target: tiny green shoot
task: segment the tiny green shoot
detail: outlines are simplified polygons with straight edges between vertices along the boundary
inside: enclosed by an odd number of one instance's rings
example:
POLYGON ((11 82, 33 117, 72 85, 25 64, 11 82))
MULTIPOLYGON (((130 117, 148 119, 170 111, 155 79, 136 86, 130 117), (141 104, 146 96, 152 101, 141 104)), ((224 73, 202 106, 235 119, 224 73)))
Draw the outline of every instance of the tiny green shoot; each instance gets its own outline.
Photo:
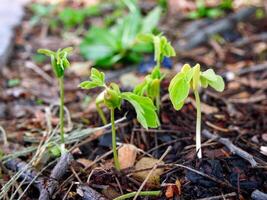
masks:
POLYGON ((96 100, 96 104, 103 103, 110 111, 110 118, 112 129, 112 146, 115 168, 120 171, 120 167, 119 163, 116 148, 116 136, 115 121, 115 117, 114 112, 116 108, 120 109, 123 100, 128 101, 134 108, 137 114, 137 119, 141 125, 145 128, 157 128, 160 123, 156 112, 156 108, 150 98, 137 95, 132 92, 121 92, 119 86, 113 82, 108 85, 105 82, 105 73, 101 72, 94 68, 92 68, 91 71, 90 80, 82 82, 79 87, 83 89, 90 89, 94 88, 99 87, 104 89, 98 96, 96 100))
POLYGON ((179 111, 183 106, 186 98, 188 97, 190 89, 193 90, 196 102, 197 115, 196 128, 196 149, 198 158, 200 159, 202 158, 201 145, 201 106, 200 99, 198 91, 199 87, 207 88, 209 86, 219 92, 223 91, 225 86, 223 78, 215 73, 213 69, 209 69, 203 72, 201 72, 199 63, 192 67, 188 64, 185 64, 182 68, 180 72, 171 80, 168 90, 169 90, 169 95, 174 108, 179 111))
POLYGON ((176 55, 175 51, 171 45, 170 42, 168 42, 166 37, 161 35, 157 35, 157 36, 150 34, 141 34, 138 36, 138 40, 143 42, 152 43, 154 44, 154 59, 156 63, 156 65, 152 71, 150 75, 149 73, 145 78, 144 82, 136 86, 134 92, 139 95, 144 95, 144 94, 151 98, 156 104, 158 112, 159 112, 160 108, 160 84, 164 76, 160 71, 160 67, 162 60, 163 62, 164 57, 171 57, 176 55))
POLYGON ((51 65, 54 73, 57 79, 58 79, 60 94, 60 108, 59 112, 60 118, 60 129, 61 143, 61 147, 62 153, 64 152, 65 148, 64 128, 64 75, 65 69, 69 67, 71 65, 70 64, 67 57, 68 55, 72 50, 72 48, 71 47, 67 47, 69 48, 59 49, 55 52, 47 49, 38 49, 38 53, 40 53, 50 57, 51 61, 51 65))
POLYGON ((9 88, 10 87, 14 87, 17 86, 21 83, 20 79, 9 79, 7 84, 9 88))

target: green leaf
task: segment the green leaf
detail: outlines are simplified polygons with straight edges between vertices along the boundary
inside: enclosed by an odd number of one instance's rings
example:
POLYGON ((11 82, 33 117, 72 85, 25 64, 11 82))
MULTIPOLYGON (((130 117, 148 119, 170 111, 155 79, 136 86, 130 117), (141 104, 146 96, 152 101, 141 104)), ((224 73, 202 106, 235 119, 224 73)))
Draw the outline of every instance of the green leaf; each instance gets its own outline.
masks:
POLYGON ((159 21, 162 10, 160 7, 155 7, 144 19, 142 25, 141 32, 144 33, 149 33, 153 31, 153 30, 157 25, 159 21))
POLYGON ((58 61, 57 61, 55 56, 53 54, 51 57, 51 63, 53 71, 56 76, 56 77, 60 78, 60 77, 64 76, 64 68, 61 67, 58 63, 58 61))
POLYGON ((160 63, 161 59, 161 43, 160 43, 161 41, 159 36, 155 36, 153 39, 154 47, 154 59, 155 61, 159 61, 160 63))
POLYGON ((64 50, 59 49, 55 52, 47 49, 38 49, 38 53, 41 53, 45 55, 50 57, 51 59, 51 63, 53 71, 57 78, 63 77, 64 75, 65 68, 69 67, 70 65, 70 64, 67 58, 69 52, 70 53, 72 50, 71 46, 66 48, 62 49, 64 50))
POLYGON ((197 90, 199 85, 200 79, 200 66, 201 65, 197 64, 193 67, 193 75, 192 84, 192 88, 193 90, 197 90))
POLYGON ((190 13, 186 16, 190 19, 197 19, 201 17, 197 11, 191 11, 193 12, 188 12, 190 13))
POLYGON ((201 84, 204 85, 203 87, 207 86, 207 84, 209 85, 217 91, 221 92, 223 91, 225 86, 224 81, 222 77, 216 74, 215 73, 213 69, 209 69, 201 73, 201 78, 206 80, 205 82, 203 79, 201 84))
POLYGON ((147 88, 147 84, 145 80, 144 82, 143 82, 139 84, 135 87, 133 92, 138 95, 141 96, 143 96, 147 88))
POLYGON ((91 75, 90 77, 92 81, 100 85, 101 86, 103 86, 105 83, 105 74, 102 72, 101 72, 94 68, 92 68, 91 71, 91 75))
POLYGON ((155 51, 154 57, 155 61, 160 62, 162 62, 163 58, 166 57, 171 57, 176 55, 175 51, 171 45, 170 43, 165 36, 158 35, 153 37, 154 49, 154 53, 155 51))
POLYGON ((107 57, 112 56, 114 52, 112 48, 112 47, 101 44, 93 44, 81 43, 80 48, 81 53, 85 58, 90 60, 97 61, 107 57))
POLYGON ((67 54, 72 52, 73 50, 73 48, 71 47, 67 47, 61 50, 62 53, 67 53, 67 54))
POLYGON ((206 15, 210 18, 217 18, 223 15, 223 11, 219 8, 214 8, 207 10, 207 11, 206 15))
POLYGON ((98 84, 91 81, 82 81, 84 82, 80 83, 78 87, 82 88, 83 89, 90 89, 100 86, 98 84))
POLYGON ((125 18, 122 22, 122 31, 121 38, 122 46, 123 48, 127 48, 131 47, 132 44, 135 39, 137 34, 138 34, 140 25, 141 23, 141 16, 139 12, 135 12, 135 13, 130 14, 127 16, 125 18))
POLYGON ((120 109, 122 99, 121 94, 119 87, 116 83, 111 83, 109 87, 110 88, 107 88, 105 93, 104 94, 104 102, 107 107, 111 109, 119 108, 120 109))
POLYGON ((103 87, 105 84, 105 74, 102 72, 101 72, 94 68, 92 68, 91 71, 90 79, 92 80, 88 81, 85 81, 79 84, 79 88, 80 87, 84 89, 91 89, 97 87, 103 87))
POLYGON ((118 40, 110 30, 106 28, 103 28, 92 26, 86 35, 85 40, 84 39, 83 43, 90 45, 88 44, 94 45, 98 44, 99 45, 104 45, 109 47, 114 50, 117 50, 118 48, 118 40))
POLYGON ((111 68, 113 64, 118 62, 122 59, 123 55, 121 54, 115 54, 113 55, 108 57, 102 58, 104 59, 97 60, 95 64, 98 66, 100 66, 106 69, 110 69, 111 68))
POLYGON ((129 92, 124 92, 126 93, 122 93, 122 98, 131 103, 135 109, 135 110, 137 114, 137 119, 142 126, 147 129, 148 128, 157 128, 160 124, 159 120, 157 115, 156 108, 153 103, 151 99, 147 97, 141 96, 139 96, 133 93, 129 92))
POLYGON ((46 49, 38 49, 37 52, 41 54, 43 54, 47 56, 53 56, 51 55, 55 56, 56 53, 53 51, 46 49))
POLYGON ((202 76, 201 75, 200 80, 201 85, 203 88, 207 88, 208 86, 208 80, 206 79, 202 76))
POLYGON ((81 9, 77 10, 70 7, 67 7, 59 13, 59 20, 63 23, 64 27, 69 28, 71 28, 78 25, 83 23, 85 19, 85 15, 83 10, 81 9))
POLYGON ((209 69, 201 73, 201 76, 210 81, 216 81, 217 77, 215 76, 217 76, 214 71, 213 69, 209 69))
MULTIPOLYGON (((134 45, 131 49, 133 51, 137 53, 144 53, 148 53, 153 52, 153 47, 152 43, 138 43, 134 45)), ((144 56, 141 54, 142 58, 144 56)))
POLYGON ((131 13, 132 12, 133 13, 139 11, 138 9, 137 2, 136 0, 122 0, 123 3, 127 6, 131 13))
POLYGON ((147 86, 147 94, 151 99, 155 99, 156 97, 160 95, 160 79, 153 79, 152 82, 151 80, 147 86))
POLYGON ((221 92, 224 90, 225 84, 223 78, 221 76, 217 75, 216 77, 216 81, 208 81, 209 86, 210 86, 216 90, 216 91, 221 92))
POLYGON ((138 34, 136 38, 137 38, 138 41, 148 43, 152 43, 153 41, 154 35, 152 34, 145 33, 147 34, 143 33, 139 33, 141 34, 138 34))
POLYGON ((190 88, 190 84, 186 79, 186 74, 182 72, 179 72, 171 81, 168 89, 169 91, 169 95, 172 103, 175 109, 177 110, 181 109, 181 105, 187 97, 189 93, 190 88))

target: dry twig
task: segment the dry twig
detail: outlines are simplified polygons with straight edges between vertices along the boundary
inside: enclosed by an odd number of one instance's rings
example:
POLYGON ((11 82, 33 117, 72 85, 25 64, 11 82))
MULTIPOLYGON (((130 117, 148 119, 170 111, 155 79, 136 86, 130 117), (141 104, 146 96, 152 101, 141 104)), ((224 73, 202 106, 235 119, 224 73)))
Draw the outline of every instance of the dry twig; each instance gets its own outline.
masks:
POLYGON ((73 159, 72 154, 68 153, 63 154, 60 159, 56 165, 53 169, 51 173, 50 178, 48 182, 46 187, 42 189, 40 193, 39 200, 46 200, 50 199, 51 194, 52 195, 58 184, 58 180, 60 180, 66 172, 69 167, 69 166, 73 159))
POLYGON ((206 138, 214 140, 220 143, 225 145, 232 153, 237 155, 243 158, 248 161, 251 165, 253 167, 257 166, 258 164, 253 157, 253 156, 242 149, 233 144, 228 138, 224 138, 219 136, 220 135, 210 133, 208 130, 203 130, 202 133, 206 138))

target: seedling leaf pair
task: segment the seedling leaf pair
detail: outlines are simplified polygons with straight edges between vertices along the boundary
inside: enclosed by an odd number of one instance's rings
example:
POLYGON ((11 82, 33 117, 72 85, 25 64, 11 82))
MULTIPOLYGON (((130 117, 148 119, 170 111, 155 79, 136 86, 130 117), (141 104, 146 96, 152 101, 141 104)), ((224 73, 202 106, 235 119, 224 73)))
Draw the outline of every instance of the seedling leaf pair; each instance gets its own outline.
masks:
POLYGON ((224 82, 221 76, 220 76, 216 74, 215 73, 213 69, 209 69, 203 72, 200 71, 200 65, 198 64, 191 68, 190 65, 186 64, 182 67, 180 74, 179 72, 171 81, 169 87, 169 95, 172 103, 175 109, 177 110, 181 109, 183 105, 185 100, 189 94, 190 88, 194 90, 198 90, 198 89, 201 85, 203 88, 207 88, 209 86, 216 90, 217 91, 222 92, 224 89, 224 82))
POLYGON ((92 68, 91 73, 90 79, 91 80, 82 82, 79 86, 80 87, 84 89, 91 89, 97 87, 105 87, 105 89, 104 93, 100 93, 99 97, 97 99, 98 102, 104 102, 105 105, 110 109, 120 108, 121 102, 123 99, 130 102, 132 104, 136 111, 137 115, 137 119, 144 128, 154 128, 159 126, 159 121, 156 113, 156 109, 151 99, 147 97, 140 96, 131 92, 121 92, 118 85, 114 83, 112 83, 108 86, 105 85, 105 76, 103 72, 101 72, 94 68, 92 68))
MULTIPOLYGON (((135 87, 134 92, 136 94, 141 96, 146 95, 152 99, 153 100, 159 95, 160 91, 160 83, 164 76, 160 75, 162 74, 157 74, 157 76, 153 75, 153 72, 150 74, 146 76, 144 81, 135 87)), ((157 69, 155 67, 153 71, 154 71, 157 69)))
POLYGON ((162 62, 163 58, 166 57, 171 57, 176 55, 175 51, 170 43, 165 36, 159 35, 156 36, 152 34, 139 34, 137 38, 140 41, 148 43, 153 43, 154 45, 154 58, 157 63, 157 64, 161 62, 162 62))
POLYGON ((105 85, 105 75, 104 73, 99 71, 94 68, 92 68, 91 73, 90 79, 89 81, 85 81, 80 84, 79 87, 81 87, 83 89, 91 89, 97 87, 101 87, 105 85))
POLYGON ((198 158, 202 159, 201 144, 201 105, 198 90, 199 87, 207 88, 209 86, 220 92, 224 90, 224 82, 221 76, 215 74, 215 72, 211 69, 201 72, 199 63, 192 68, 189 64, 185 64, 182 68, 180 72, 171 80, 168 90, 169 90, 169 95, 174 108, 177 110, 179 110, 183 107, 185 100, 189 94, 190 88, 193 90, 195 96, 197 112, 196 131, 196 146, 197 154, 198 158))
POLYGON ((222 77, 218 75, 216 75, 213 69, 209 69, 205 71, 202 74, 201 79, 201 83, 202 87, 206 88, 208 86, 212 87, 214 89, 219 92, 222 92, 224 89, 224 82, 222 77))
POLYGON ((50 57, 51 61, 52 68, 54 73, 57 78, 63 77, 65 69, 69 67, 70 65, 70 64, 67 58, 68 54, 72 51, 72 48, 70 47, 68 47, 61 50, 62 49, 58 49, 56 52, 46 49, 38 49, 38 53, 40 53, 50 57))

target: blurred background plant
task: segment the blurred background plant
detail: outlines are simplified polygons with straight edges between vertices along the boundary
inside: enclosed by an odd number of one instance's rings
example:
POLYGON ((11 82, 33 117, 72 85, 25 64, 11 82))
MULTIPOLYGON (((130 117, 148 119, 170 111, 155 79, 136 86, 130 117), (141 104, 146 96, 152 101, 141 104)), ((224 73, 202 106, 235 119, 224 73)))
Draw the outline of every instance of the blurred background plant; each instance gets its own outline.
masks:
MULTIPOLYGON (((167 24, 170 22, 175 30, 175 23, 189 23, 193 20, 199 20, 200 26, 205 26, 217 19, 235 11, 238 1, 228 0, 221 0, 211 1, 203 0, 187 1, 159 0, 142 2, 137 0, 109 0, 105 1, 101 0, 58 1, 40 0, 36 0, 35 3, 29 5, 31 12, 30 26, 34 28, 36 34, 39 27, 43 39, 50 40, 54 43, 53 39, 58 40, 56 46, 59 42, 62 47, 70 45, 79 47, 75 50, 76 60, 81 61, 90 61, 90 66, 98 67, 106 69, 114 69, 123 68, 129 65, 139 64, 139 72, 150 72, 154 64, 152 55, 153 45, 149 43, 141 44, 136 42, 136 36, 140 34, 149 33, 157 34, 160 32, 166 33, 173 40, 180 37, 179 31, 166 31, 163 24, 159 26, 160 21, 167 24)), ((36 63, 41 64, 47 61, 43 56, 37 55, 32 55, 32 58, 36 63)), ((264 18, 265 13, 262 9, 258 8, 256 17, 259 19, 264 18)), ((163 65, 167 63, 167 68, 172 68, 172 60, 168 59, 164 59, 163 65)), ((213 37, 222 37, 215 33, 213 37)), ((53 49, 52 44, 48 47, 53 49)))
POLYGON ((113 26, 100 27, 92 26, 89 30, 82 42, 80 46, 80 50, 83 57, 90 60, 94 61, 95 65, 101 67, 110 68, 114 64, 118 62, 125 62, 136 63, 141 61, 144 53, 153 52, 152 44, 141 44, 136 42, 136 36, 141 33, 150 33, 155 30, 160 18, 161 11, 161 7, 156 7, 145 16, 142 15, 140 9, 137 5, 136 1, 127 0, 123 1, 129 10, 129 14, 127 16, 119 18, 116 21, 113 26))
POLYGON ((233 1, 231 0, 221 0, 219 4, 213 7, 208 7, 205 2, 205 0, 197 0, 196 3, 196 10, 192 11, 188 14, 188 17, 191 19, 197 19, 206 17, 211 18, 217 18, 222 16, 226 13, 225 12, 233 9, 233 1))

